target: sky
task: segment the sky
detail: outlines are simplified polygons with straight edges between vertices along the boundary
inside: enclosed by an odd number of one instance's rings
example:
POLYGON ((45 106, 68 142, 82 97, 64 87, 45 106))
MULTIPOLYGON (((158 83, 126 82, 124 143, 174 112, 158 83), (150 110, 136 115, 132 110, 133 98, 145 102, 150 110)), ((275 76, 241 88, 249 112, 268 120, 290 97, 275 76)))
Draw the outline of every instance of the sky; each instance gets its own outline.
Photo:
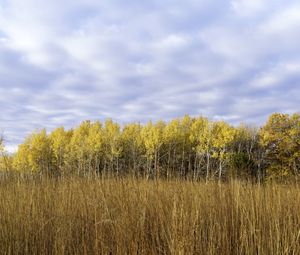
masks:
POLYGON ((243 121, 261 126, 272 112, 294 113, 300 110, 300 0, 201 0, 64 0, 0 0, 0 131, 4 136, 8 150, 13 151, 31 131, 45 127, 50 131, 59 126, 74 127, 84 120, 103 120, 110 118, 122 124, 135 121, 144 122, 161 119, 167 120, 188 114, 192 116, 203 115, 213 120, 224 120, 235 125, 243 121))

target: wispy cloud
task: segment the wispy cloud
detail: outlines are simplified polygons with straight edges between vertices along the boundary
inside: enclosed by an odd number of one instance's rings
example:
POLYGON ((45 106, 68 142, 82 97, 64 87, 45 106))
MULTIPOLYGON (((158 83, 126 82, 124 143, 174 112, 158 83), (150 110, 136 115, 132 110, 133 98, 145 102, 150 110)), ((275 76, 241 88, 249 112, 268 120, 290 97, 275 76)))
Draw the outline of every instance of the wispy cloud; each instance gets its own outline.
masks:
POLYGON ((22 140, 24 136, 36 128, 45 127, 51 129, 60 125, 70 127, 85 119, 103 119, 110 117, 123 123, 131 121, 145 121, 149 119, 170 118, 188 113, 192 115, 203 114, 213 119, 224 119, 234 123, 245 121, 261 124, 272 111, 290 112, 298 111, 300 107, 298 96, 300 92, 300 4, 295 0, 282 1, 252 1, 240 0, 224 1, 216 0, 159 1, 117 0, 110 1, 82 0, 68 1, 24 0, 0 0, 0 105, 1 109, 0 128, 4 133, 11 148, 22 140))

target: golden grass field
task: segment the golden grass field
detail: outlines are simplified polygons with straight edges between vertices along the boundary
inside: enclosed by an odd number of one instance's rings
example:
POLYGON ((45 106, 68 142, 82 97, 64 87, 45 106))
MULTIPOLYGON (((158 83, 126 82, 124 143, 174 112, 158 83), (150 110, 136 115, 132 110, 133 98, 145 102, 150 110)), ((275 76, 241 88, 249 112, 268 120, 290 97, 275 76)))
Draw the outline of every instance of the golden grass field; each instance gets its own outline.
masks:
POLYGON ((287 254, 300 254, 300 188, 295 185, 268 184, 264 185, 250 184, 233 181, 225 184, 182 181, 149 181, 130 178, 120 179, 87 179, 73 178, 61 180, 27 180, 19 181, 15 178, 0 181, 0 254, 145 254, 260 254, 264 255, 287 254))

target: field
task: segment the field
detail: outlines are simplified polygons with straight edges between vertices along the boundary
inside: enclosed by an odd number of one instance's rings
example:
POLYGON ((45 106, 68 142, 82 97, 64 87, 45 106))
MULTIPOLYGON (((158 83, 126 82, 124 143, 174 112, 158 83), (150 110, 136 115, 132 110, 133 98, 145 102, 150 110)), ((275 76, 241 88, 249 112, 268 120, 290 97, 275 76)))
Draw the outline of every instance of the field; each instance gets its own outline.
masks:
POLYGON ((9 178, 0 181, 0 253, 7 254, 199 254, 300 254, 300 188, 296 185, 286 185, 272 184, 260 185, 234 181, 222 184, 184 181, 149 181, 130 178, 120 179, 87 179, 73 178, 61 180, 46 179, 20 180, 9 178))

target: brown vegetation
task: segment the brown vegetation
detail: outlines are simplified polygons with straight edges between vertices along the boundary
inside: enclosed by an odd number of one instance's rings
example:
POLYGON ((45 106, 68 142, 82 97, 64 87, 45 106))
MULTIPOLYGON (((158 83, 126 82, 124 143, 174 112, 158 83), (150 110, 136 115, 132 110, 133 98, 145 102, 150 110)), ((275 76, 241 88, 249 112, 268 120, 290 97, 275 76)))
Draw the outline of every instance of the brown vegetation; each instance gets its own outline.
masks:
POLYGON ((73 178, 61 180, 45 179, 20 180, 16 178, 3 178, 0 182, 0 254, 194 254, 300 254, 300 188, 296 185, 285 186, 271 183, 263 185, 245 183, 234 181, 222 184, 182 181, 149 181, 130 178, 121 179, 73 178))

